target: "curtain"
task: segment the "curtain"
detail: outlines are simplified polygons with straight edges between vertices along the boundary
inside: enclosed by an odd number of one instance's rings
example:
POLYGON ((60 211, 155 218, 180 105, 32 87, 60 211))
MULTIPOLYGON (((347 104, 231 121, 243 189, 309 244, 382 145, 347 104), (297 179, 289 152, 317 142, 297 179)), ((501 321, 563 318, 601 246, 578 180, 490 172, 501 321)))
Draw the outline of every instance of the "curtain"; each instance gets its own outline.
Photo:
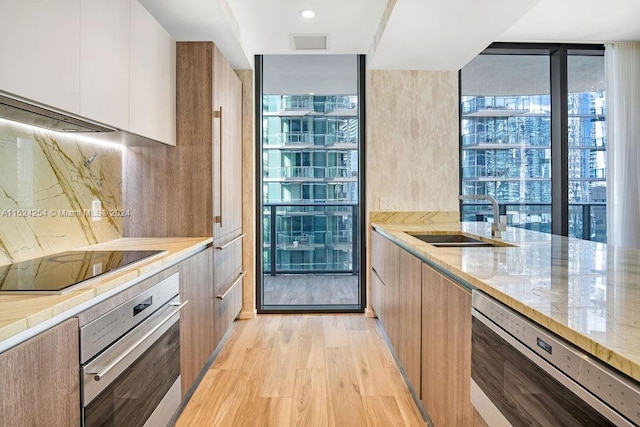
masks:
POLYGON ((640 42, 617 42, 605 44, 605 60, 607 87, 607 220, 607 240, 609 244, 635 248, 640 248, 640 42))

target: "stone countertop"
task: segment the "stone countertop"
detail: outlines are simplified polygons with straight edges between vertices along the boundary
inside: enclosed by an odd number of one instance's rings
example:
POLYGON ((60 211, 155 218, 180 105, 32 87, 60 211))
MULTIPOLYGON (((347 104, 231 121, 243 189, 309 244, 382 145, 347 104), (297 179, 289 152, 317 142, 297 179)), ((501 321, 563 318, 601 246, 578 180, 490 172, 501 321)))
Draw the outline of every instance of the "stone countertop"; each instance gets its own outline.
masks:
POLYGON ((512 247, 456 248, 437 248, 409 235, 420 233, 444 234, 457 231, 491 241, 490 224, 469 222, 416 225, 373 222, 371 226, 424 261, 451 274, 463 284, 479 289, 634 379, 640 381, 640 250, 630 249, 510 227, 496 240, 516 245, 512 247))
POLYGON ((88 280, 85 285, 63 294, 48 295, 0 294, 0 352, 5 350, 63 321, 125 289, 145 278, 175 264, 204 249, 212 242, 212 238, 124 238, 81 248, 76 250, 162 250, 166 252, 135 264, 88 280))

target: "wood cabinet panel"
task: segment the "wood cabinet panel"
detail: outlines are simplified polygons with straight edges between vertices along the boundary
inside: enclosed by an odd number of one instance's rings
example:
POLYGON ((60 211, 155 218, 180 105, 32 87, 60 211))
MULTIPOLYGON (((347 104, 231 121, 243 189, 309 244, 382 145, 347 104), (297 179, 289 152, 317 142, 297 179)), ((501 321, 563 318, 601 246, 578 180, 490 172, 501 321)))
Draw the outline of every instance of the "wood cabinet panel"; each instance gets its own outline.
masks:
POLYGON ((65 111, 78 114, 80 105, 79 85, 80 69, 79 60, 80 40, 80 0, 0 0, 0 14, 3 18, 0 27, 0 56, 4 62, 0 70, 0 90, 8 92, 65 111))
POLYGON ((400 248, 386 239, 385 240, 385 245, 382 246, 384 250, 381 253, 384 258, 385 284, 385 289, 384 308, 386 321, 383 325, 390 341, 394 349, 398 349, 401 337, 401 315, 402 309, 400 298, 401 291, 399 280, 399 260, 400 248))
POLYGON ((398 356, 411 383, 419 398, 421 391, 421 331, 422 325, 421 320, 422 314, 421 301, 422 288, 421 275, 422 261, 403 250, 399 251, 399 279, 400 321, 401 325, 399 345, 397 350, 398 356))
POLYGON ((473 407, 470 401, 471 337, 471 293, 425 264, 422 265, 422 371, 421 400, 435 426, 458 425, 473 425, 473 407))
POLYGON ((213 236, 217 239, 227 236, 235 237, 242 228, 242 85, 241 81, 216 46, 213 46, 213 75, 214 143, 214 176, 216 180, 214 187, 214 215, 221 220, 216 222, 213 236))
POLYGON ((238 276, 227 282, 220 291, 216 291, 215 306, 215 321, 214 344, 217 346, 220 342, 229 328, 240 312, 242 308, 242 279, 238 280, 238 276))
MULTIPOLYGON (((241 238, 223 249, 215 249, 214 254, 214 260, 215 270, 214 274, 215 290, 219 290, 231 279, 238 276, 242 269, 242 257, 243 243, 241 238)), ((226 242, 214 242, 214 248, 217 245, 224 245, 226 242)))
POLYGON ((378 287, 381 292, 376 298, 378 307, 374 310, 383 327, 392 346, 396 349, 400 339, 400 310, 401 310, 399 298, 399 247, 392 243, 382 235, 374 231, 372 234, 372 252, 376 253, 377 268, 375 272, 383 285, 378 287))
POLYGON ((0 402, 0 426, 80 426, 79 332, 77 319, 70 319, 15 347, 0 354, 0 388, 2 395, 0 402))
POLYGON ((179 264, 181 301, 190 301, 182 310, 180 320, 180 355, 182 390, 183 397, 191 387, 215 349, 214 338, 215 323, 214 312, 213 265, 213 249, 210 248, 195 255, 179 264))
POLYGON ((371 304, 385 331, 417 395, 421 393, 421 346, 422 288, 421 284, 422 276, 421 270, 422 262, 417 258, 396 245, 377 232, 372 232, 372 255, 375 259, 376 270, 371 272, 371 304), (378 271, 382 273, 385 278, 380 277, 378 271))
POLYGON ((383 323, 383 316, 384 318, 383 310, 385 290, 385 286, 375 271, 372 271, 370 277, 371 281, 370 288, 370 302, 371 306, 379 320, 383 323))
POLYGON ((379 233, 375 231, 371 231, 371 268, 377 273, 380 278, 384 277, 384 264, 383 259, 381 253, 382 247, 384 244, 385 237, 384 237, 379 233))

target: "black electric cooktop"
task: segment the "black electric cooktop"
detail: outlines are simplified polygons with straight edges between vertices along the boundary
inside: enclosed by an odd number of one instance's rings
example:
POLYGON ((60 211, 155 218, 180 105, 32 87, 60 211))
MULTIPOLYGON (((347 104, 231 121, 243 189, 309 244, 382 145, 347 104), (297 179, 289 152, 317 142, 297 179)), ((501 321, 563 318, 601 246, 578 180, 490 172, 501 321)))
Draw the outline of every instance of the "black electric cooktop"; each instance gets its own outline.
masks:
POLYGON ((0 267, 0 293, 23 293, 62 294, 82 285, 84 281, 106 273, 112 272, 123 267, 128 266, 156 255, 165 251, 68 251, 44 257, 12 264, 0 267))

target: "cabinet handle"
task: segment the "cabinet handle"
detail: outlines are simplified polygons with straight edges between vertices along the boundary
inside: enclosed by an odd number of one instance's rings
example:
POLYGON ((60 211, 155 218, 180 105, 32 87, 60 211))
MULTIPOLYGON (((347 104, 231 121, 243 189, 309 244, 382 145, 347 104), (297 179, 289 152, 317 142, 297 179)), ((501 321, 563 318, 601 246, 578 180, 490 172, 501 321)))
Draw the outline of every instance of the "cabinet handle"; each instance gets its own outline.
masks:
POLYGON ((214 118, 218 118, 220 122, 219 125, 219 157, 220 171, 218 179, 219 183, 219 215, 214 217, 214 222, 218 224, 222 227, 222 193, 223 189, 222 180, 223 176, 222 172, 223 160, 222 153, 223 155, 223 109, 221 105, 219 110, 214 112, 214 118))
POLYGON ((239 274, 239 275, 236 279, 226 291, 221 295, 217 295, 216 298, 220 300, 223 300, 227 295, 243 277, 246 275, 246 270, 239 274))
POLYGON ((236 242, 246 236, 246 233, 242 233, 242 234, 233 239, 225 244, 220 246, 215 246, 216 250, 222 250, 228 247, 236 242))
POLYGON ((176 306, 178 307, 157 324, 142 337, 138 340, 127 350, 119 356, 108 365, 104 367, 98 372, 90 372, 90 374, 94 375, 94 380, 98 381, 122 361, 139 346, 167 322, 186 305, 188 304, 188 300, 181 303, 179 302, 174 302, 167 304, 171 306, 176 306))

